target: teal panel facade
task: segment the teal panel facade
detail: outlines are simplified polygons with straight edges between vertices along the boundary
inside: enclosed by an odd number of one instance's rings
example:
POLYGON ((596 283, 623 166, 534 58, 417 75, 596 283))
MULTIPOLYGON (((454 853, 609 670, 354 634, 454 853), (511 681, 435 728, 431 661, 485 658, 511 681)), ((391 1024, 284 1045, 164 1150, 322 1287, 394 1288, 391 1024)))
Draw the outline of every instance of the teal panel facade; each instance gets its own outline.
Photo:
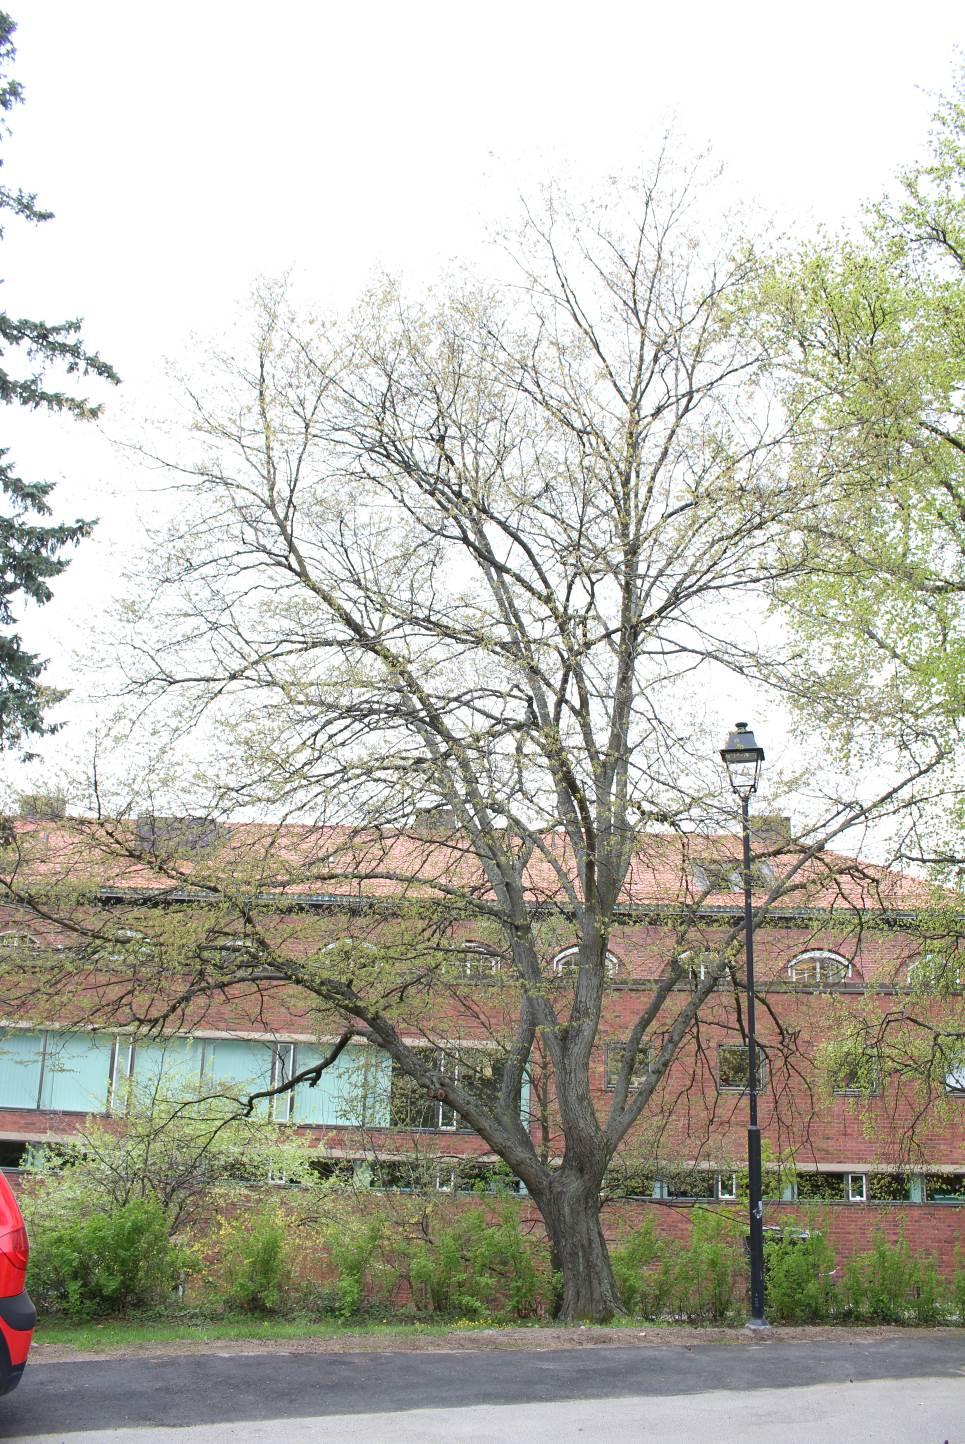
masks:
POLYGON ((79 1034, 48 1032, 40 1100, 40 1108, 79 1112, 105 1112, 107 1107, 114 1037, 106 1034, 79 1034))
POLYGON ((155 1096, 190 1096, 199 1090, 203 1047, 199 1040, 189 1038, 173 1037, 165 1039, 139 1041, 134 1044, 131 1074, 132 1087, 136 1096, 145 1100, 155 1096))
MULTIPOLYGON (((302 1083, 296 1088, 292 1116, 292 1122, 303 1124, 388 1127, 391 1086, 391 1059, 379 1050, 360 1046, 349 1046, 339 1056, 335 1063, 321 1074, 318 1084, 314 1088, 302 1083)), ((298 1073, 321 1061, 330 1050, 299 1044, 296 1050, 295 1068, 298 1073)))
POLYGON ((0 1107, 37 1109, 39 1101, 44 1043, 44 1033, 2 1028, 0 1032, 0 1107))
MULTIPOLYGON (((270 1042, 235 1039, 205 1039, 203 1085, 205 1091, 235 1097, 272 1087, 274 1048, 270 1042)), ((267 1104, 264 1100, 259 1106, 259 1112, 266 1110, 267 1104)))

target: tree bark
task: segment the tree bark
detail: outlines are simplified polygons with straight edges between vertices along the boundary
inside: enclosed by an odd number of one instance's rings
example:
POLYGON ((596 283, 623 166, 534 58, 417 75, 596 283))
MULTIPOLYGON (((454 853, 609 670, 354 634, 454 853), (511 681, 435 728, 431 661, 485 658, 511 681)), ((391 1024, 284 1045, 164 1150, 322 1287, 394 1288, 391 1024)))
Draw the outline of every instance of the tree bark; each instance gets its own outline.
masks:
POLYGON ((564 1321, 605 1322, 623 1310, 613 1275, 600 1217, 600 1181, 577 1177, 566 1177, 561 1170, 543 1195, 535 1198, 547 1229, 554 1273, 562 1278, 562 1289, 557 1301, 556 1317, 564 1321))

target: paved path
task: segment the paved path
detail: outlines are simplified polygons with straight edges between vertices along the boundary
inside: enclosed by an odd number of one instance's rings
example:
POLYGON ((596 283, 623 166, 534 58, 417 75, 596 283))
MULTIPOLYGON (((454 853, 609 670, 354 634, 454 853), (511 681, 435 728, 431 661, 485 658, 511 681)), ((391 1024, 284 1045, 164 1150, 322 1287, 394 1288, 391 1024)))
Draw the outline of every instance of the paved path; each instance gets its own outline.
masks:
POLYGON ((441 1353, 207 1355, 42 1365, 29 1369, 19 1390, 0 1402, 0 1439, 120 1444, 261 1444, 315 1440, 378 1441, 505 1441, 557 1444, 570 1440, 672 1440, 676 1444, 724 1444, 774 1440, 776 1444, 872 1444, 965 1444, 965 1339, 916 1337, 847 1344, 763 1342, 746 1348, 699 1344, 691 1348, 598 1348, 579 1350, 441 1353))

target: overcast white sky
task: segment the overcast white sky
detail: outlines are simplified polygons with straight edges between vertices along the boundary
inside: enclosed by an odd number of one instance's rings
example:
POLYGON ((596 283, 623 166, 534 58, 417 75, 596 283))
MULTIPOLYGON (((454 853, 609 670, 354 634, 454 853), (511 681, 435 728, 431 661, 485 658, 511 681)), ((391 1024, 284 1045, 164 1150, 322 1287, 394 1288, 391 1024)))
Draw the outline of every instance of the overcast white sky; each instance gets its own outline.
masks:
MULTIPOLYGON (((853 218, 861 199, 879 194, 899 166, 922 153, 935 92, 949 89, 954 45, 961 40, 960 6, 950 3, 746 3, 630 4, 490 0, 490 4, 274 1, 208 0, 151 5, 133 0, 9 0, 18 24, 16 74, 27 90, 2 149, 5 181, 35 190, 57 219, 38 229, 9 224, 0 255, 6 308, 48 318, 83 314, 87 339, 113 361, 127 384, 108 398, 107 430, 150 407, 161 356, 185 354, 191 332, 217 332, 257 274, 297 266, 316 295, 337 305, 349 300, 375 268, 420 274, 478 251, 485 228, 516 193, 550 172, 592 178, 632 164, 671 120, 681 137, 727 161, 735 196, 754 198, 792 229, 853 218)), ((68 651, 97 625, 138 511, 125 467, 91 429, 9 415, 4 418, 22 472, 59 479, 59 511, 103 516, 97 540, 85 545, 48 607, 28 621, 28 640, 54 658, 56 678, 69 680, 68 651)))

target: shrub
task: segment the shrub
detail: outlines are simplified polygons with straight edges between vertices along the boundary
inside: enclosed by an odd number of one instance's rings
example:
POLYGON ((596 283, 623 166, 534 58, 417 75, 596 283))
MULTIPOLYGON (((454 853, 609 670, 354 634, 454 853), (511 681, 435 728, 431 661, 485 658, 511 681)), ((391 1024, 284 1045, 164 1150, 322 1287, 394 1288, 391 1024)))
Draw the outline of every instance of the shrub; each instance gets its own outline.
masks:
POLYGON ((865 1321, 903 1324, 911 1318, 920 1323, 933 1323, 940 1315, 938 1278, 934 1259, 927 1255, 913 1255, 903 1235, 895 1244, 889 1244, 881 1232, 875 1235, 871 1249, 850 1259, 845 1267, 842 1294, 845 1307, 852 1317, 865 1321))
POLYGON ((950 1305, 954 1315, 959 1324, 965 1325, 965 1255, 960 1246, 956 1246, 955 1253, 955 1272, 952 1278, 950 1292, 950 1305))
POLYGON ((611 1262, 622 1302, 629 1312, 654 1319, 669 1315, 686 1318, 692 1322, 719 1322, 730 1316, 744 1296, 746 1267, 731 1215, 697 1209, 691 1215, 691 1234, 688 1244, 657 1237, 650 1217, 611 1252, 611 1262))
POLYGON ((228 1307, 254 1313, 274 1313, 282 1305, 291 1274, 290 1248, 286 1226, 276 1210, 252 1216, 243 1212, 222 1227, 223 1300, 228 1307))
POLYGON ((678 1312, 693 1322, 722 1322, 732 1314, 746 1292, 746 1265, 739 1240, 735 1235, 734 1221, 731 1215, 696 1209, 691 1216, 691 1235, 689 1244, 681 1253, 678 1265, 678 1312))
POLYGON ((357 1222, 343 1219, 326 1231, 324 1237, 334 1278, 333 1289, 335 1311, 344 1318, 360 1312, 365 1305, 385 1302, 396 1277, 379 1256, 385 1224, 379 1217, 357 1222))
POLYGON ((821 1233, 812 1229, 804 1233, 786 1229, 778 1237, 770 1236, 765 1239, 765 1291, 767 1316, 774 1323, 824 1322, 832 1316, 835 1304, 835 1254, 821 1233))
POLYGON ((37 1303, 43 1308, 80 1320, 157 1304, 170 1296, 185 1264, 185 1254, 169 1241, 167 1215, 155 1199, 134 1200, 108 1213, 98 1213, 34 1230, 31 1244, 30 1287, 37 1303))
POLYGON ((502 1205, 470 1208, 456 1214, 437 1236, 416 1246, 409 1260, 408 1271, 414 1300, 420 1308, 471 1319, 499 1315, 517 1318, 532 1317, 548 1306, 552 1289, 546 1248, 525 1237, 520 1226, 519 1208, 509 1200, 502 1205))

